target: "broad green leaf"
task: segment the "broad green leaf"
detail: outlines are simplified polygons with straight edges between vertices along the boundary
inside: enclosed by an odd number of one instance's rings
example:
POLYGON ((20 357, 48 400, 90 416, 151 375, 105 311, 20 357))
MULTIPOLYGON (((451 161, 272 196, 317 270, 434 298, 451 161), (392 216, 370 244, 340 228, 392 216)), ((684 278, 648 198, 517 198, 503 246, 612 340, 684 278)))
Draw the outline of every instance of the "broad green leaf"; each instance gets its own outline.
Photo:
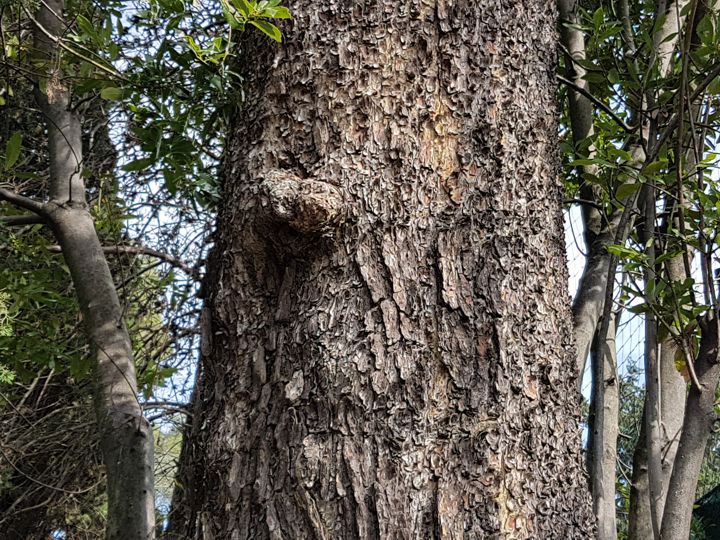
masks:
POLYGON ((292 18, 291 11, 286 7, 281 6, 277 7, 268 7, 265 9, 263 14, 268 17, 278 19, 288 19, 292 18))
POLYGON ((634 306, 628 308, 628 311, 635 314, 641 314, 646 312, 649 311, 649 307, 647 303, 644 303, 634 306))
POLYGON ((15 132, 9 139, 6 144, 5 159, 5 169, 7 170, 11 168, 17 161, 19 157, 21 149, 22 140, 22 136, 21 132, 15 132))
POLYGON ((599 165, 599 161, 592 159, 577 159, 573 161, 572 160, 571 165, 576 166, 584 166, 599 165))
POLYGON ((599 29, 603 22, 604 18, 604 12, 602 7, 600 7, 594 12, 593 17, 593 24, 596 29, 599 29))
POLYGON ((247 17, 237 10, 230 6, 226 0, 221 0, 221 8, 226 21, 232 29, 244 30, 245 24, 247 17))
POLYGON ((626 247, 621 245, 613 244, 606 247, 607 251, 619 257, 635 260, 644 258, 644 254, 632 249, 626 247))
POLYGON ((246 0, 231 0, 234 7, 238 9, 246 19, 250 16, 254 9, 254 7, 251 3, 246 0))
POLYGON ((101 98, 106 100, 113 101, 121 100, 123 98, 124 92, 122 88, 116 87, 106 87, 101 90, 100 94, 101 98))
POLYGON ((76 18, 76 22, 82 31, 90 37, 93 41, 97 41, 97 33, 93 25, 87 18, 82 15, 78 15, 76 18))
POLYGON ((250 25, 251 24, 259 29, 264 33, 274 40, 278 42, 282 42, 282 35, 280 31, 276 26, 271 23, 264 21, 257 20, 259 21, 250 21, 250 25))
POLYGON ((654 175, 661 171, 667 167, 667 160, 658 160, 646 166, 642 171, 644 175, 650 176, 654 175))
POLYGON ((155 162, 155 159, 151 157, 146 157, 135 160, 123 166, 122 169, 127 172, 133 172, 142 170, 147 168, 155 162))
POLYGON ((617 189, 616 194, 617 199, 623 200, 629 197, 634 194, 640 189, 641 185, 639 182, 632 182, 623 184, 617 189))

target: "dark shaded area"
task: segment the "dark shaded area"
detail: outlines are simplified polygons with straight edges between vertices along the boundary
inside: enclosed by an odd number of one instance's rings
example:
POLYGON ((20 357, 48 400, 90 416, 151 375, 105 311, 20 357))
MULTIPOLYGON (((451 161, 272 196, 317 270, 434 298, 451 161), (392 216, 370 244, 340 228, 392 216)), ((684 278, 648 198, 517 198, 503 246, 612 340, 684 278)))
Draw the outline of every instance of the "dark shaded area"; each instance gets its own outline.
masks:
POLYGON ((696 501, 693 513, 695 517, 701 520, 706 540, 720 540, 720 484, 696 501))

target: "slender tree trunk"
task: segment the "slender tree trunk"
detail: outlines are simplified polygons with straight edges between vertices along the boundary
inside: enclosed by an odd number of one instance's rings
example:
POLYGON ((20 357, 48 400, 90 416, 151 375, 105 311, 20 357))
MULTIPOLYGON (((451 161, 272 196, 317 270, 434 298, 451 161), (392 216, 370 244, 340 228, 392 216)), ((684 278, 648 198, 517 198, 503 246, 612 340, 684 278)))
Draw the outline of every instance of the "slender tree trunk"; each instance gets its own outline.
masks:
MULTIPOLYGON (((644 359, 646 398, 646 405, 644 415, 647 455, 648 483, 653 537, 658 540, 660 533, 660 525, 662 517, 661 502, 663 490, 662 459, 661 455, 662 449, 660 406, 660 373, 658 359, 657 319, 649 310, 645 315, 645 350, 644 359)), ((654 186, 647 189, 644 203, 645 221, 644 219, 642 241, 646 248, 646 265, 644 275, 646 296, 645 301, 650 304, 655 304, 654 292, 656 283, 655 270, 655 245, 652 241, 655 237, 655 222, 656 218, 655 205, 655 191, 654 186)))
POLYGON ((44 204, 1 189, 0 198, 37 213, 49 222, 61 247, 75 287, 95 362, 96 412, 101 433, 101 442, 108 479, 108 522, 107 537, 111 539, 145 540, 152 537, 154 528, 154 506, 152 454, 153 436, 137 398, 137 389, 131 342, 122 320, 122 310, 108 265, 85 200, 85 187, 82 179, 83 155, 80 120, 71 107, 71 93, 61 70, 59 39, 67 30, 63 17, 65 7, 64 0, 44 0, 41 4, 34 25, 36 64, 43 72, 39 77, 36 95, 37 102, 47 121, 48 145, 50 165, 49 201, 44 204))
POLYGON ((653 538, 653 531, 651 521, 651 511, 648 482, 646 432, 645 412, 647 405, 647 400, 645 400, 641 421, 640 430, 633 455, 630 500, 628 522, 628 539, 633 540, 644 540, 653 538))
POLYGON ((593 387, 591 399, 591 408, 590 437, 588 445, 589 457, 589 472, 592 486, 593 506, 598 526, 597 540, 613 540, 617 538, 616 514, 615 498, 616 494, 616 469, 619 405, 619 393, 617 373, 616 336, 616 316, 612 313, 604 340, 597 334, 592 348, 593 380, 593 387))
POLYGON ((209 282, 209 323, 195 421, 181 467, 187 483, 170 534, 185 538, 587 538, 593 535, 593 519, 580 454, 577 395, 562 237, 561 188, 556 172, 555 12, 547 1, 383 3, 297 0, 291 4, 296 19, 285 46, 274 48, 255 34, 242 43, 247 102, 229 139, 224 170, 224 195, 209 282))
MULTIPOLYGON (((591 204, 582 204, 582 208, 585 242, 589 253, 573 305, 574 334, 576 345, 576 362, 579 375, 578 381, 581 385, 584 370, 599 320, 603 311, 606 283, 610 262, 610 255, 604 247, 613 240, 615 231, 611 231, 600 237, 602 231, 607 227, 600 211, 591 204)), ((585 35, 578 28, 579 22, 576 0, 558 0, 561 42, 566 52, 566 70, 568 78, 578 87, 589 92, 589 82, 585 79, 586 71, 580 63, 586 60, 585 35)), ((588 97, 571 87, 568 92, 570 122, 573 141, 577 146, 594 135, 593 117, 594 106, 588 97)), ((599 198, 591 185, 586 182, 581 185, 580 193, 582 198, 590 203, 596 202, 599 198)), ((583 172, 597 176, 599 172, 596 165, 583 166, 583 172)), ((588 158, 593 159, 595 152, 591 144, 588 151, 588 158)))
MULTIPOLYGON (((684 417, 687 389, 687 384, 676 365, 676 358, 679 352, 679 348, 672 336, 668 336, 660 345, 659 362, 660 390, 661 446, 662 458, 662 491, 659 502, 661 516, 664 508, 669 483, 679 442, 684 417)), ((682 255, 664 262, 665 276, 669 283, 680 283, 689 277, 685 269, 682 255)), ((674 227, 679 229, 676 219, 674 227)), ((693 361, 690 357, 685 361, 693 361)))
POLYGON ((663 517, 661 536, 664 540, 685 540, 689 534, 693 508, 698 480, 707 442, 717 418, 715 411, 715 397, 720 375, 720 359, 718 353, 718 317, 716 312, 712 317, 703 321, 701 345, 694 368, 702 388, 692 385, 688 394, 682 432, 669 485, 663 517))

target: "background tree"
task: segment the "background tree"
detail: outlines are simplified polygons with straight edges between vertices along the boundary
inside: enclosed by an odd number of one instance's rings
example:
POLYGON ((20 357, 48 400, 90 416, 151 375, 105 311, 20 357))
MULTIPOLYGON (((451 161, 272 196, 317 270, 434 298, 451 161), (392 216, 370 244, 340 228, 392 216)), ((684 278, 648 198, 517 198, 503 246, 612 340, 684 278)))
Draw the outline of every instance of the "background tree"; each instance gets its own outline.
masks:
POLYGON ((714 108, 718 69, 714 60, 717 47, 717 4, 698 1, 620 3, 560 2, 564 20, 563 41, 568 76, 562 80, 568 88, 567 119, 574 140, 567 157, 573 157, 568 176, 572 196, 584 206, 588 260, 575 303, 579 366, 583 366, 592 329, 605 354, 591 356, 593 385, 589 448, 594 501, 601 537, 616 538, 615 513, 616 487, 614 483, 618 418, 617 401, 617 366, 612 353, 616 337, 611 333, 617 261, 623 262, 621 305, 631 300, 633 313, 642 313, 645 320, 645 399, 642 430, 634 452, 628 533, 631 538, 667 537, 686 538, 690 529, 690 515, 705 444, 711 432, 717 380, 711 367, 717 363, 715 330, 716 294, 712 276, 716 237, 707 227, 715 218, 708 199, 716 189, 710 172, 714 165, 714 108), (683 414, 689 380, 688 412, 683 414), (622 220, 637 227, 618 227, 622 220), (682 445, 684 457, 674 458, 682 445), (698 402, 705 401, 704 411, 700 412, 698 402), (596 261, 606 261, 603 269, 596 261))

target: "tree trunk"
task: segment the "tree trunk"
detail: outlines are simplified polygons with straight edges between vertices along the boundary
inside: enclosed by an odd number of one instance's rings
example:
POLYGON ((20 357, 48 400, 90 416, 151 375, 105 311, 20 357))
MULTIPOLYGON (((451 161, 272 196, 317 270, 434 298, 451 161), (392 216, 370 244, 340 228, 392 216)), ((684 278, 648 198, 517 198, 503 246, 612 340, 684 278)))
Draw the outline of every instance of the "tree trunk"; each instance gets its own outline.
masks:
MULTIPOLYGON (((676 358, 679 348, 671 335, 661 342, 659 358, 660 382, 660 391, 661 399, 660 403, 661 431, 663 489, 660 502, 660 515, 662 515, 666 500, 668 487, 674 464, 681 432, 684 417, 687 389, 687 383, 676 367, 676 358)), ((679 282, 684 280, 688 277, 681 256, 665 261, 666 279, 670 282, 679 282)), ((687 362, 692 362, 693 358, 686 358, 687 362)))
POLYGON ((720 361, 718 349, 718 315, 717 311, 701 322, 702 332, 700 347, 694 367, 701 389, 693 384, 688 393, 684 420, 676 457, 669 484, 662 523, 661 537, 665 540, 684 540, 689 534, 698 480, 707 442, 717 418, 715 411, 715 397, 720 377, 720 361))
POLYGON ((557 174, 555 79, 555 12, 548 1, 391 2, 291 2, 296 19, 285 46, 272 47, 255 33, 243 42, 246 107, 229 138, 224 169, 224 194, 208 286, 208 324, 194 426, 181 465, 186 488, 171 523, 171 534, 183 538, 525 538, 592 537, 594 522, 580 455, 577 394, 561 222, 561 187, 557 174))
POLYGON ((639 433, 633 455, 630 502, 628 521, 628 540, 644 540, 653 538, 653 532, 651 520, 651 511, 648 480, 648 461, 646 440, 647 436, 645 415, 647 406, 647 397, 643 409, 639 433))
POLYGON ((591 351, 593 371, 593 385, 591 399, 590 433, 588 446, 589 458, 589 472, 592 486, 593 506, 598 528, 597 540, 617 540, 616 511, 615 499, 616 493, 616 471, 619 404, 619 393, 617 369, 616 334, 616 315, 612 312, 607 325, 607 336, 600 336, 598 332, 591 351))

